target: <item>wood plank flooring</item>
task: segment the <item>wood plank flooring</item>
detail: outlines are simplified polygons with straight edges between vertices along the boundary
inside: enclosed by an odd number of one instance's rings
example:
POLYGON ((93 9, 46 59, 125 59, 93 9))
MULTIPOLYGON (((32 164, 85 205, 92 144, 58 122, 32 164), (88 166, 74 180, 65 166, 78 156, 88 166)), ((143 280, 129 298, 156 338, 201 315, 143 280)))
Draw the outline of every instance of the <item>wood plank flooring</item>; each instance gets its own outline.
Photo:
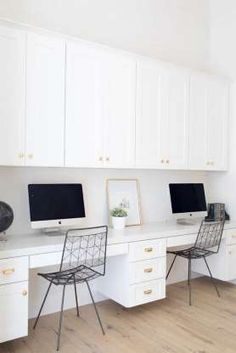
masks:
MULTIPOLYGON (((170 285, 167 289, 167 299, 151 303, 131 309, 126 309, 111 301, 107 301, 97 304, 106 330, 106 336, 102 335, 93 310, 92 306, 88 305, 81 308, 81 317, 77 319, 75 310, 65 310, 60 353, 67 353, 236 353, 236 286, 228 283, 217 282, 221 293, 221 298, 217 297, 213 287, 207 278, 193 279, 193 307, 188 307, 188 290, 186 282, 170 285)), ((0 344, 0 353, 48 353, 55 352, 56 342, 56 332, 58 321, 57 314, 43 316, 40 320, 36 331, 32 330, 32 320, 30 324, 29 337, 5 343, 0 344)))

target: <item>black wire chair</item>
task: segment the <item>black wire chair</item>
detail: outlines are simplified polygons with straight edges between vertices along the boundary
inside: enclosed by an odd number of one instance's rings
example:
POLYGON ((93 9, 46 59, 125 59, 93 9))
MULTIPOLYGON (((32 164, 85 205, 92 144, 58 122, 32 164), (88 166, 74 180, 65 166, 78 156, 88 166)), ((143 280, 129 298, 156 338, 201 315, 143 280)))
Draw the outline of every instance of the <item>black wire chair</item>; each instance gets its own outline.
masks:
POLYGON ((65 289, 67 285, 73 285, 74 287, 77 316, 80 316, 76 283, 86 283, 95 311, 99 323, 103 334, 105 333, 90 287, 89 282, 90 281, 98 277, 105 275, 106 263, 107 234, 108 230, 108 226, 95 227, 69 230, 66 234, 63 249, 61 263, 58 271, 49 273, 40 273, 37 275, 41 276, 50 282, 38 314, 33 327, 35 330, 39 319, 51 287, 53 283, 56 286, 60 285, 63 286, 61 307, 59 321, 57 344, 57 352, 59 349, 62 323, 65 293, 65 289))
POLYGON ((218 296, 220 297, 220 294, 207 261, 205 257, 218 253, 220 247, 224 226, 224 219, 220 220, 211 222, 202 221, 196 240, 194 246, 186 249, 173 251, 167 251, 167 253, 175 255, 167 274, 166 279, 167 279, 172 269, 174 264, 177 257, 178 256, 188 259, 188 276, 189 298, 189 305, 193 304, 192 303, 191 278, 191 264, 193 259, 198 259, 202 258, 206 265, 212 283, 215 289, 218 296))

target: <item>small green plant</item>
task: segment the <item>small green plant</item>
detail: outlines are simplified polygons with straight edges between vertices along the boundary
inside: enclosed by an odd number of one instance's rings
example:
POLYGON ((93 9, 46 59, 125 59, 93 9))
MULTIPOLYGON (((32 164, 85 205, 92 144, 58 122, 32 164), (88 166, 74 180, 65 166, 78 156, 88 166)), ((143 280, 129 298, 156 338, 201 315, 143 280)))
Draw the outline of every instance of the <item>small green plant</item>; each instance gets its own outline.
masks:
POLYGON ((127 215, 128 215, 126 210, 122 208, 113 208, 111 211, 111 216, 114 217, 127 217, 127 215))

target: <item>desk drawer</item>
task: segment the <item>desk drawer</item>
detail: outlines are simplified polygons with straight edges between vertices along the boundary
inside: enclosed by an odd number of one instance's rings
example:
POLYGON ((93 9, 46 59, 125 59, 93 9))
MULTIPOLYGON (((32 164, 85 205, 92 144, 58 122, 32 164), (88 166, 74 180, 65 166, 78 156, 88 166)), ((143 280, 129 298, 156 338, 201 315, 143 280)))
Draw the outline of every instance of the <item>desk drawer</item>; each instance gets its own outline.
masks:
POLYGON ((37 268, 47 266, 55 265, 59 265, 61 262, 62 255, 62 251, 58 252, 44 254, 32 255, 30 257, 30 268, 37 268))
POLYGON ((4 259, 0 260, 0 285, 16 282, 25 281, 29 280, 28 279, 28 257, 17 257, 19 258, 14 258, 4 259))
POLYGON ((236 230, 229 230, 227 231, 226 232, 226 244, 228 245, 232 245, 236 244, 236 230))
POLYGON ((135 285, 130 286, 132 302, 130 303, 132 306, 139 305, 150 302, 155 300, 159 300, 165 298, 165 279, 158 279, 160 280, 156 280, 135 285))
POLYGON ((154 240, 138 242, 130 243, 129 246, 129 261, 133 262, 134 261, 146 260, 159 257, 166 256, 166 242, 163 238, 163 240, 154 240))
POLYGON ((165 278, 166 274, 166 257, 160 257, 162 258, 157 258, 149 260, 142 261, 130 263, 129 266, 129 279, 130 283, 137 283, 145 281, 148 281, 161 278, 165 278))

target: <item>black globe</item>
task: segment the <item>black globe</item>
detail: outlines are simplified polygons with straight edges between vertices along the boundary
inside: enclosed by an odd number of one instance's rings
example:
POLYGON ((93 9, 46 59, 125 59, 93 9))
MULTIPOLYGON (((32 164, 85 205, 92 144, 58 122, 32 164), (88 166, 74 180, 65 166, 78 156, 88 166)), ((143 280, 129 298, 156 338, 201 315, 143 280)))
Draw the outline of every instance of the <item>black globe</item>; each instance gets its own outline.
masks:
POLYGON ((12 209, 7 203, 0 201, 0 233, 5 231, 9 228, 13 221, 14 217, 13 211, 12 209))

